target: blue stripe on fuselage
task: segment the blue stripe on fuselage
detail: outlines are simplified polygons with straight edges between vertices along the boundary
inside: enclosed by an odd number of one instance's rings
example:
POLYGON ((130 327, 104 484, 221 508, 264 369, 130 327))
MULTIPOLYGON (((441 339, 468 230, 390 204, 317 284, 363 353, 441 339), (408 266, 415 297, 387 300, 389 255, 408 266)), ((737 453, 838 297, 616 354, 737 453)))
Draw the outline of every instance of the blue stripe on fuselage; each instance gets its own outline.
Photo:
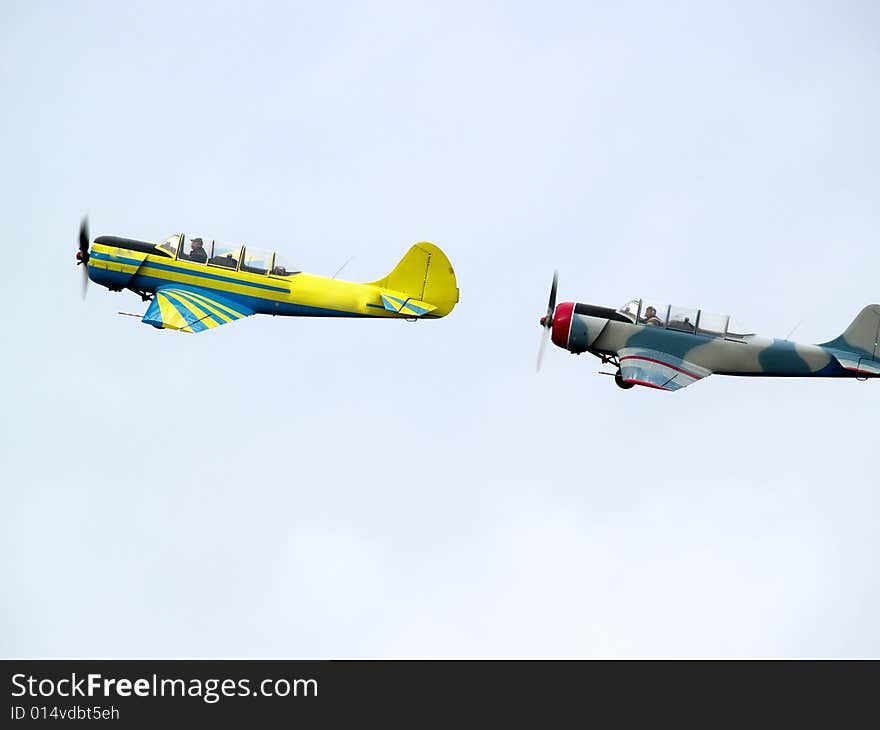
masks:
MULTIPOLYGON (((235 284, 284 293, 290 293, 290 288, 257 283, 212 273, 196 269, 183 268, 179 266, 148 260, 143 261, 124 257, 105 254, 101 252, 94 252, 89 258, 136 266, 143 265, 155 269, 235 284)), ((176 283, 169 280, 167 283, 176 283)))
POLYGON ((140 266, 143 260, 139 259, 133 259, 122 256, 117 256, 106 254, 102 252, 94 252, 90 254, 89 258, 92 259, 107 261, 129 265, 140 266))
POLYGON ((167 271, 180 274, 188 275, 245 286, 283 293, 290 293, 290 289, 286 287, 279 287, 266 284, 262 284, 215 274, 204 271, 190 269, 186 269, 176 266, 149 261, 145 265, 151 268, 167 271))
POLYGON ((89 278, 97 284, 111 288, 124 288, 128 286, 131 281, 133 275, 130 273, 114 271, 90 265, 89 263, 88 268, 89 278))
MULTIPOLYGON (((203 294, 239 312, 244 316, 254 313, 288 316, 345 317, 372 317, 368 314, 323 308, 267 299, 261 297, 236 293, 211 285, 206 280, 205 285, 195 285, 187 284, 138 273, 119 272, 97 267, 89 266, 89 277, 97 283, 109 287, 128 288, 151 292, 155 292, 159 287, 166 286, 203 294), (241 307, 245 308, 249 311, 241 311, 241 307)), ((222 277, 165 266, 164 268, 183 273, 194 273, 208 279, 214 279, 247 286, 255 286, 227 277, 222 277)), ((136 265, 141 263, 136 260, 110 257, 99 252, 94 254, 92 258, 136 265)), ((286 293, 290 293, 288 289, 261 286, 261 288, 271 288, 286 293)), ((156 267, 151 261, 148 266, 156 267)))
POLYGON ((146 291, 155 291, 161 286, 167 286, 204 295, 210 298, 216 298, 218 302, 237 310, 243 307, 250 311, 242 312, 243 316, 252 313, 287 316, 354 317, 371 317, 368 314, 329 309, 267 299, 255 296, 240 294, 207 285, 188 285, 139 274, 125 286, 146 291))

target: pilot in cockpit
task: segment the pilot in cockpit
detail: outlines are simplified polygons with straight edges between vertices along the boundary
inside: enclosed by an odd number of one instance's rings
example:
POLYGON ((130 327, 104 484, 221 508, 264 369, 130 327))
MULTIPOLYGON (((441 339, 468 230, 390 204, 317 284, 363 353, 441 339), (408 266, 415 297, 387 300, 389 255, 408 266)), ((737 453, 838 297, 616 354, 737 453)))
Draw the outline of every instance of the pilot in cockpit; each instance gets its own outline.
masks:
POLYGON ((661 320, 657 316, 655 307, 648 305, 644 313, 644 317, 642 318, 642 322, 647 325, 652 326, 661 326, 662 324, 661 320))
POLYGON ((188 256, 190 261, 201 263, 205 263, 207 260, 207 254, 203 247, 203 242, 201 238, 197 237, 190 240, 190 245, 191 249, 188 256))

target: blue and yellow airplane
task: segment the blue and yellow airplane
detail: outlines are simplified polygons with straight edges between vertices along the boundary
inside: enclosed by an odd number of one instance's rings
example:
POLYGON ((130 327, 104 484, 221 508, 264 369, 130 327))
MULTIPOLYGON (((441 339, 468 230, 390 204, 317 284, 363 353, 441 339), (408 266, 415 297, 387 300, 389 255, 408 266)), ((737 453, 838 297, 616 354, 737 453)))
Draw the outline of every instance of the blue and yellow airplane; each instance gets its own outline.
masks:
POLYGON ((200 332, 254 314, 323 317, 373 317, 412 320, 443 317, 451 312, 459 298, 455 273, 446 255, 435 245, 425 242, 414 244, 389 275, 371 283, 355 283, 309 274, 293 269, 278 252, 242 246, 224 246, 215 241, 175 234, 157 244, 113 236, 100 236, 90 243, 86 219, 80 227, 77 262, 84 267, 83 296, 89 280, 114 291, 131 290, 150 303, 141 321, 156 327, 191 333, 200 332))

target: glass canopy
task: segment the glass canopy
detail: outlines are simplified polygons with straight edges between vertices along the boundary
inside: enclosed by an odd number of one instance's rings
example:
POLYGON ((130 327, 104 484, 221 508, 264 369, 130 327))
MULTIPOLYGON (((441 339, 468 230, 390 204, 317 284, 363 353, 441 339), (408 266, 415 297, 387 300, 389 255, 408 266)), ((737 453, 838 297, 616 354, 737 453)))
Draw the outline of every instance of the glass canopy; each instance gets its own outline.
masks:
POLYGON ((224 268, 261 276, 286 277, 299 273, 299 270, 291 266, 282 254, 269 250, 240 246, 229 246, 210 239, 196 236, 189 238, 181 234, 167 238, 159 247, 172 256, 176 255, 179 260, 224 268))
POLYGON ((732 326, 730 315, 721 315, 694 308, 665 304, 653 299, 636 299, 628 302, 616 311, 632 323, 713 337, 735 340, 742 340, 750 334, 737 323, 732 326))

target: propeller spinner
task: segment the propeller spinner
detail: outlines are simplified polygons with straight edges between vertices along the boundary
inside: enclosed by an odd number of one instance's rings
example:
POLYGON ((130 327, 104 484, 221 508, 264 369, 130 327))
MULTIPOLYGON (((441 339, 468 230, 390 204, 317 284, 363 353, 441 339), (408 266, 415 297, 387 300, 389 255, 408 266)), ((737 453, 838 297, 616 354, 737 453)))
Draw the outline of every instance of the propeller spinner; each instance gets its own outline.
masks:
POLYGON ((537 358, 536 371, 540 371, 542 365, 543 355, 546 347, 546 343, 549 338, 552 327, 556 304, 558 277, 558 271, 554 271, 547 311, 545 316, 540 319, 540 323, 544 330, 542 334, 537 358))

